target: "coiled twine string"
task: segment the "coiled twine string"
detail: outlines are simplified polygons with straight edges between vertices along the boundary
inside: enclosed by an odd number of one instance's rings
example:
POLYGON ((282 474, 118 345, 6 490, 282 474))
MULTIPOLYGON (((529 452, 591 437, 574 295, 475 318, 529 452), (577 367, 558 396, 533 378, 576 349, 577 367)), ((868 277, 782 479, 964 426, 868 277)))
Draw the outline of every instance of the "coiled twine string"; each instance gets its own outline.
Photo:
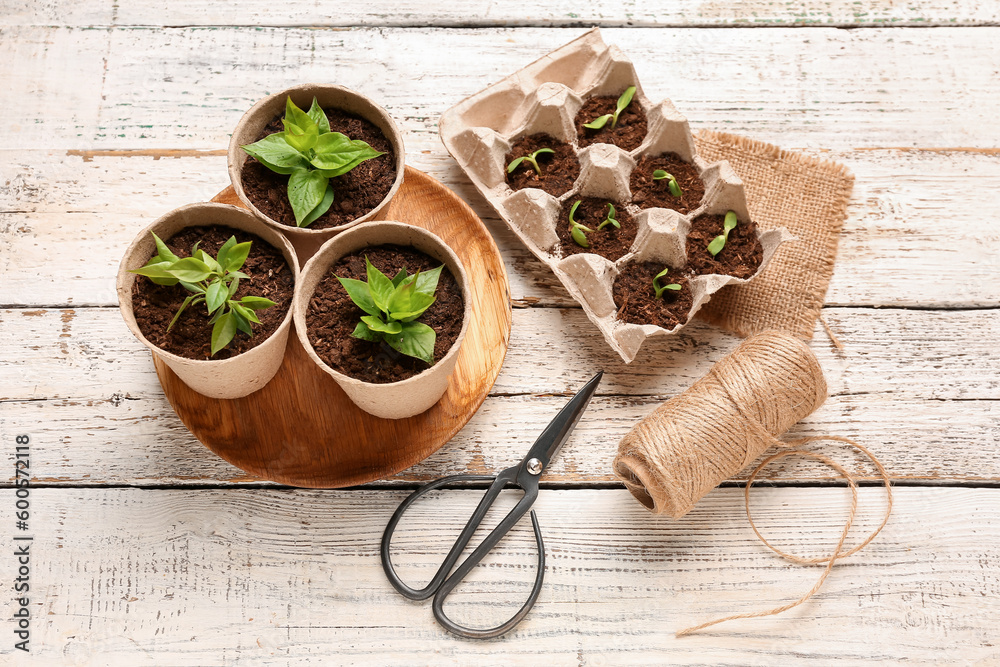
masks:
POLYGON ((654 513, 680 518, 694 507, 697 501, 723 481, 740 471, 771 447, 783 448, 760 463, 752 472, 745 487, 745 507, 751 527, 765 546, 789 561, 804 564, 827 564, 816 585, 796 601, 765 611, 731 615, 679 631, 679 637, 728 620, 775 615, 803 603, 821 587, 837 559, 856 553, 870 542, 886 524, 893 506, 890 479, 882 464, 868 449, 846 438, 831 436, 812 437, 786 442, 776 438, 821 405, 827 396, 827 386, 818 361, 806 344, 794 336, 778 331, 765 331, 746 340, 685 392, 667 401, 639 423, 622 439, 614 465, 614 471, 634 496, 654 513), (750 513, 750 489, 761 471, 773 461, 791 455, 806 456, 829 466, 847 481, 853 497, 848 518, 832 555, 804 559, 776 548, 761 535, 750 513), (884 519, 859 545, 845 551, 843 546, 857 513, 857 480, 842 466, 823 454, 801 449, 803 445, 818 440, 842 442, 859 450, 873 462, 886 487, 888 500, 884 519))

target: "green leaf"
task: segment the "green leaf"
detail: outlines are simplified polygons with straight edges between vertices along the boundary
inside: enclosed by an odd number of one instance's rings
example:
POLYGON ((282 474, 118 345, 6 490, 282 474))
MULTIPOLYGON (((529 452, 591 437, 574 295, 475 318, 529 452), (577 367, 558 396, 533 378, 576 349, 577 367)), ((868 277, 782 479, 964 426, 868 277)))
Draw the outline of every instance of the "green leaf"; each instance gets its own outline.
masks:
POLYGON ((525 159, 525 157, 519 157, 514 160, 508 165, 507 169, 507 173, 512 173, 525 159))
POLYGON ((311 119, 315 122, 321 135, 324 133, 328 133, 331 131, 328 117, 319 105, 315 96, 307 113, 311 119))
POLYGON ((179 318, 182 313, 192 302, 196 297, 196 295, 191 295, 186 298, 178 309, 174 316, 168 325, 167 332, 169 332, 179 318))
POLYGON ((663 290, 664 289, 675 291, 678 291, 682 289, 682 287, 680 284, 672 283, 664 286, 663 290))
POLYGON ((155 233, 151 232, 157 249, 158 254, 157 257, 162 261, 175 262, 179 259, 166 245, 155 233))
POLYGON ((243 307, 253 310, 259 310, 268 308, 276 305, 276 302, 263 297, 253 296, 247 296, 242 298, 239 302, 243 307))
POLYGON ((206 292, 206 305, 209 313, 212 313, 224 304, 228 298, 228 289, 222 280, 215 280, 209 286, 206 292))
POLYGON ((231 311, 229 311, 220 316, 214 324, 211 336, 211 356, 213 356, 220 350, 227 346, 233 339, 237 330, 237 323, 231 311))
POLYGON ((416 291, 422 293, 433 295, 437 288, 440 276, 444 266, 443 264, 434 269, 424 272, 418 272, 416 280, 416 291))
POLYGON ((657 169, 652 172, 652 178, 655 180, 660 180, 669 178, 673 178, 669 173, 664 170, 657 169))
POLYGON ((554 150, 550 148, 541 148, 534 152, 531 156, 536 159, 539 155, 546 154, 555 154, 554 150))
POLYGON ((395 289, 390 279, 383 274, 375 267, 370 262, 366 255, 366 269, 369 288, 373 302, 382 311, 387 312, 389 301, 395 289))
POLYGON ((362 162, 379 156, 384 153, 375 150, 366 142, 359 140, 352 140, 339 132, 331 132, 321 136, 315 148, 316 155, 310 160, 311 164, 318 169, 323 171, 327 177, 335 177, 348 172, 362 162))
POLYGON ((404 283, 395 289, 388 305, 388 311, 393 319, 400 320, 419 316, 436 300, 432 294, 416 291, 414 283, 404 283))
POLYGON ((281 174, 290 174, 297 168, 303 168, 307 165, 307 161, 301 153, 289 144, 284 133, 274 133, 252 144, 241 146, 243 150, 273 172, 281 174))
POLYGON ((246 308, 239 303, 235 302, 230 302, 231 308, 243 318, 249 322, 260 324, 260 320, 253 310, 246 308))
POLYGON ((607 114, 597 118, 589 123, 585 124, 584 123, 584 127, 591 129, 600 129, 604 127, 607 123, 607 122, 613 118, 613 114, 607 114))
POLYGON ((317 143, 319 135, 319 129, 316 122, 305 112, 296 106, 290 97, 286 97, 286 111, 282 122, 285 129, 284 138, 289 145, 298 151, 303 152, 313 148, 317 143))
POLYGON ((338 276, 337 278, 353 302, 362 310, 370 315, 379 315, 379 309, 375 304, 372 298, 368 284, 362 281, 348 278, 341 278, 338 276))
POLYGON ((211 268, 204 262, 194 257, 190 257, 181 259, 174 263, 169 272, 174 277, 182 281, 193 283, 201 282, 210 276, 212 272, 211 268))
POLYGON ((250 276, 240 271, 230 271, 227 276, 227 279, 232 278, 241 278, 248 279, 250 276))
POLYGON ((723 225, 724 233, 728 236, 728 232, 735 228, 737 226, 738 222, 736 213, 733 211, 728 211, 725 216, 724 221, 724 227, 723 225))
POLYGON ((297 169, 291 174, 288 184, 288 197, 293 209, 294 216, 299 227, 303 226, 303 221, 314 209, 322 203, 327 189, 328 179, 316 171, 311 171, 304 169, 297 169))
POLYGON ((683 193, 676 179, 671 178, 671 179, 668 183, 668 188, 672 196, 677 197, 681 197, 683 193))
POLYGON ((364 322, 359 322, 352 334, 353 337, 368 341, 375 342, 382 340, 382 336, 371 332, 368 327, 364 322))
POLYGON ((130 272, 150 278, 154 283, 162 285, 176 285, 179 280, 167 270, 173 266, 174 262, 159 262, 154 264, 148 264, 138 269, 132 270, 130 272))
POLYGON ((429 364, 433 363, 434 346, 436 339, 436 335, 433 329, 425 324, 417 322, 403 323, 401 333, 384 337, 387 342, 392 347, 403 354, 420 359, 429 364))
POLYGON ((578 208, 582 202, 582 200, 577 200, 572 206, 569 213, 569 220, 572 224, 576 225, 575 214, 578 208))
POLYGON ((631 102, 636 90, 635 86, 629 86, 617 100, 616 109, 613 115, 612 122, 612 129, 616 126, 619 116, 629 104, 631 102))
POLYGON ((220 248, 217 254, 217 261, 222 267, 226 267, 228 254, 231 248, 236 245, 237 242, 235 236, 231 236, 220 248))
POLYGON ((365 323, 371 331, 389 334, 397 334, 401 332, 403 325, 399 322, 394 321, 386 323, 382 321, 378 316, 361 316, 361 321, 365 323))
POLYGON ((179 284, 187 290, 195 293, 204 295, 207 290, 197 283, 191 283, 183 281, 179 281, 179 284))
POLYGON ((205 263, 210 268, 212 272, 221 274, 223 270, 219 263, 206 252, 199 249, 194 256, 197 259, 205 263))
POLYGON ((724 235, 719 235, 712 240, 707 246, 707 250, 713 257, 717 255, 725 246, 726 238, 724 235))
POLYGON ((311 224, 328 211, 334 200, 334 191, 331 185, 328 184, 324 194, 323 198, 318 206, 304 218, 300 226, 305 227, 311 224))
POLYGON ((235 294, 237 292, 239 284, 239 277, 233 278, 229 285, 228 291, 227 298, 231 299, 235 294))
POLYGON ((239 270, 244 264, 251 248, 252 242, 249 241, 233 245, 229 250, 226 256, 226 264, 223 265, 225 270, 229 272, 234 272, 239 270))
POLYGON ((392 278, 392 282, 395 287, 398 287, 401 282, 407 277, 407 272, 405 268, 403 268, 392 278))
POLYGON ((636 86, 629 86, 619 98, 616 105, 615 119, 630 104, 636 91, 636 86))
POLYGON ((234 309, 229 312, 236 324, 237 329, 245 333, 249 336, 252 336, 252 330, 249 321, 245 318, 243 314, 234 309))
POLYGON ((589 249, 590 245, 586 238, 583 228, 580 226, 574 226, 571 231, 571 236, 574 241, 580 246, 589 249))

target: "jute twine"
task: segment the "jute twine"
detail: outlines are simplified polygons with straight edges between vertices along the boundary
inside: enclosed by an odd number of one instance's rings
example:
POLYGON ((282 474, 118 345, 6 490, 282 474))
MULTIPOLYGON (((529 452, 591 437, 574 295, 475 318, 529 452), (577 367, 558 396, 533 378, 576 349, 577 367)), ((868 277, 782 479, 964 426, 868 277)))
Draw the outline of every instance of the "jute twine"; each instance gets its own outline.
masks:
POLYGON ((772 330, 755 335, 742 343, 685 392, 667 401, 635 426, 621 441, 613 469, 629 490, 650 511, 678 518, 689 512, 703 496, 774 446, 783 449, 761 462, 751 474, 744 491, 747 516, 753 530, 766 546, 791 562, 827 565, 814 587, 796 601, 765 611, 732 615, 679 631, 678 637, 728 620, 773 615, 801 604, 819 590, 837 559, 853 554, 869 543, 887 523, 892 504, 890 480, 883 466, 867 448, 841 437, 814 437, 785 442, 776 438, 821 405, 828 390, 819 363, 807 345, 794 335, 772 330), (826 464, 847 480, 852 493, 851 511, 832 555, 805 559, 776 549, 759 532, 750 513, 749 490, 762 469, 773 461, 794 454, 809 457, 826 464), (823 454, 801 449, 802 445, 815 440, 832 440, 853 446, 873 462, 885 484, 889 498, 884 519, 861 544, 845 551, 843 546, 856 514, 857 490, 856 480, 845 468, 823 454))

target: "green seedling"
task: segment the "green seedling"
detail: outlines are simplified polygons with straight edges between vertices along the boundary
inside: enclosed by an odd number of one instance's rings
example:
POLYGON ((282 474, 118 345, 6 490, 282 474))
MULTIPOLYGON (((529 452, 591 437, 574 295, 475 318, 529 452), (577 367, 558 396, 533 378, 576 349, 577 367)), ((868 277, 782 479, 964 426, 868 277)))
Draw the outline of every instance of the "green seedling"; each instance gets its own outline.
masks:
POLYGON ((243 150, 273 172, 289 175, 287 193, 298 227, 306 227, 328 211, 334 201, 334 191, 328 180, 345 174, 363 162, 384 155, 362 140, 353 140, 341 133, 331 131, 328 118, 314 98, 308 112, 301 111, 288 96, 283 121, 284 131, 272 134, 255 143, 242 146, 243 150))
POLYGON ((670 269, 668 267, 655 276, 652 281, 652 282, 656 300, 662 298, 662 295, 665 290, 678 291, 682 289, 681 284, 673 283, 665 284, 661 286, 658 284, 658 280, 666 277, 670 269))
POLYGON ((737 225, 737 218, 736 213, 732 211, 728 211, 724 217, 723 233, 712 240, 707 247, 708 252, 714 257, 725 247, 730 231, 734 229, 737 225))
POLYGON ((416 321, 436 299, 435 293, 443 265, 429 271, 409 275, 403 268, 391 279, 374 267, 366 257, 367 282, 354 279, 337 277, 352 300, 365 314, 351 335, 357 338, 373 342, 384 342, 402 354, 420 359, 428 364, 432 363, 436 334, 430 326, 416 321))
POLYGON ((682 197, 682 191, 674 176, 663 170, 655 170, 652 175, 653 180, 659 180, 668 179, 668 188, 671 194, 675 197, 682 197))
POLYGON ((195 243, 190 257, 178 258, 155 233, 152 233, 158 253, 142 267, 130 272, 145 276, 156 284, 169 286, 179 284, 192 293, 184 301, 169 324, 167 330, 169 332, 187 307, 205 303, 213 325, 211 337, 211 357, 233 340, 238 329, 252 337, 251 323, 261 324, 255 311, 277 305, 265 297, 246 296, 238 300, 233 299, 241 279, 250 277, 239 270, 245 264, 252 242, 237 243, 235 236, 228 238, 214 259, 195 243))
POLYGON ((619 229, 621 228, 619 221, 615 219, 616 211, 614 206, 609 202, 607 205, 609 210, 605 219, 598 225, 597 229, 599 231, 609 224, 619 229))
POLYGON ((577 200, 570 209, 569 216, 571 236, 574 241, 580 246, 589 249, 590 245, 586 237, 586 232, 593 232, 594 230, 579 223, 575 219, 575 213, 583 200, 577 200))
POLYGON ((636 86, 629 86, 617 100, 616 109, 614 113, 601 116, 583 126, 590 129, 600 129, 604 127, 610 119, 611 123, 611 129, 615 128, 618 119, 620 115, 631 102, 636 90, 636 86))
POLYGON ((527 163, 531 165, 539 176, 541 175, 541 170, 537 160, 538 156, 544 154, 555 154, 554 150, 550 148, 542 148, 529 155, 517 158, 510 163, 507 168, 507 173, 512 173, 517 167, 523 163, 527 163))

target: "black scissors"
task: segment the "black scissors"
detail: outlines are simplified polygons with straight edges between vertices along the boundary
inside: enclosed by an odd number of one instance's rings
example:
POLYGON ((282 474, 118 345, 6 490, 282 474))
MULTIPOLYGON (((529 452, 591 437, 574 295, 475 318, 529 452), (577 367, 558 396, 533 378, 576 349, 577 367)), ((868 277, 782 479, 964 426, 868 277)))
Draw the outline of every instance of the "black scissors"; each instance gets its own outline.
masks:
POLYGON ((568 402, 543 431, 520 463, 501 472, 495 476, 463 475, 450 476, 426 484, 404 500, 392 516, 383 535, 380 552, 383 569, 393 587, 404 596, 413 600, 424 600, 434 595, 433 614, 442 627, 459 636, 484 639, 500 636, 513 628, 526 616, 540 593, 544 571, 544 546, 536 515, 533 509, 530 514, 538 551, 538 570, 532 590, 526 602, 512 618, 495 628, 478 629, 461 626, 444 615, 443 608, 444 599, 526 513, 537 498, 539 486, 539 476, 570 435, 599 385, 603 373, 599 372, 568 402), (407 508, 424 494, 449 484, 490 481, 491 484, 429 584, 420 590, 410 587, 400 580, 390 561, 390 544, 394 530, 407 508), (522 489, 524 494, 517 504, 452 574, 453 567, 499 494, 508 485, 522 489))

